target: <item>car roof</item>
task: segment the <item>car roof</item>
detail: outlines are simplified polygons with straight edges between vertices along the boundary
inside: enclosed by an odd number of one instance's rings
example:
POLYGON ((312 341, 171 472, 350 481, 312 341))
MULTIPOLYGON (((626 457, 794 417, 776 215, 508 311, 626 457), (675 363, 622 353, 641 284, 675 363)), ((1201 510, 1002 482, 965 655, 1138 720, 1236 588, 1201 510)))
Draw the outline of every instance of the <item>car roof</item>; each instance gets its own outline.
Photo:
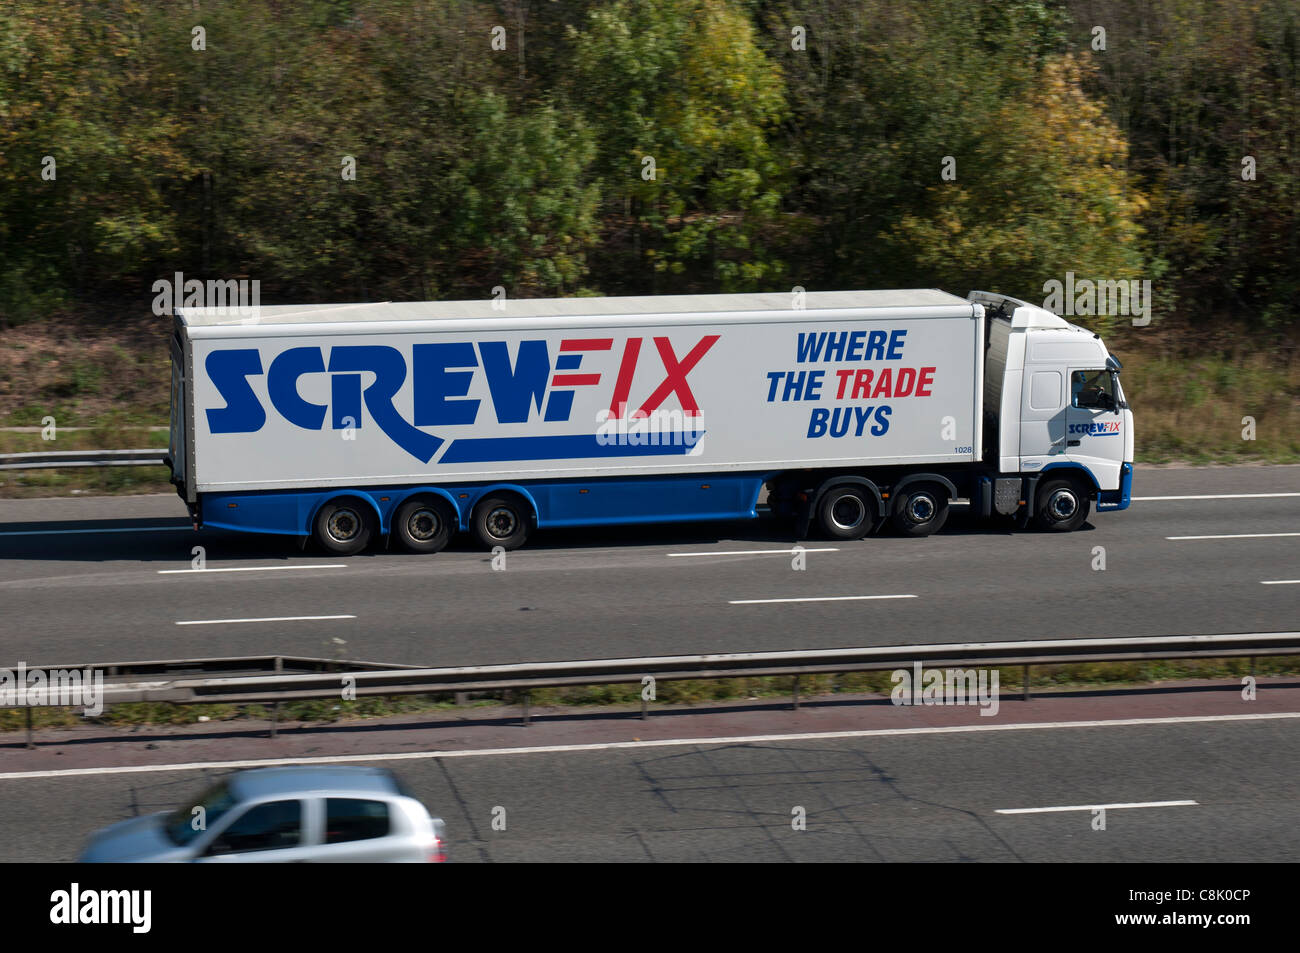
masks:
POLYGON ((348 795, 402 794, 394 775, 383 769, 370 767, 329 765, 325 766, 295 766, 252 769, 240 772, 230 779, 230 788, 239 800, 247 800, 278 796, 319 794, 348 795))

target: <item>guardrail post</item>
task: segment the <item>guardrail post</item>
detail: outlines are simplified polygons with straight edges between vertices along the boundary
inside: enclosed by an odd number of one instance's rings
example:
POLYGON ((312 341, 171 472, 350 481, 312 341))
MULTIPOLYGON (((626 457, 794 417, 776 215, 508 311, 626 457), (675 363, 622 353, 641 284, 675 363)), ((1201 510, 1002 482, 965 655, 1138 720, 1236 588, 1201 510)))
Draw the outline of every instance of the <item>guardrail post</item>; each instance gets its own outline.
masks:
POLYGON ((793 710, 798 711, 800 707, 799 694, 799 688, 800 680, 798 675, 793 676, 793 710))
POLYGON ((641 720, 648 720, 648 702, 643 693, 641 700, 641 720))
MULTIPOLYGON (((270 733, 270 738, 274 739, 278 737, 278 718, 280 711, 280 701, 275 701, 272 705, 272 713, 270 733)), ((278 674, 283 672, 283 656, 276 656, 274 663, 274 671, 278 674)))
POLYGON ((26 734, 26 749, 34 749, 37 747, 33 739, 33 720, 32 709, 29 705, 25 710, 26 734))
POLYGON ((523 727, 530 727, 530 692, 524 690, 523 695, 523 727))
POLYGON ((1030 665, 1026 664, 1023 666, 1022 681, 1022 700, 1029 701, 1031 697, 1030 680, 1030 665))

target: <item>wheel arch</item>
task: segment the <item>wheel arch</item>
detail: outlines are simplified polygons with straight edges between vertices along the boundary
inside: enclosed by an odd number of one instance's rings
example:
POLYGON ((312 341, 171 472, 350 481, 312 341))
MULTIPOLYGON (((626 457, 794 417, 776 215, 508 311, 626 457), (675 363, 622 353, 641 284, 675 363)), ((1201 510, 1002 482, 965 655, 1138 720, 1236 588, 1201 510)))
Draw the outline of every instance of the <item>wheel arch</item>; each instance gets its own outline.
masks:
POLYGON ((1076 462, 1058 462, 1049 464, 1040 471, 1038 484, 1042 483, 1044 474, 1051 473, 1056 477, 1067 476, 1075 478, 1091 497, 1100 492, 1099 484, 1092 472, 1084 465, 1076 462))
POLYGON ((376 530, 379 535, 387 534, 386 520, 383 512, 375 499, 366 491, 351 489, 345 489, 337 492, 324 493, 317 497, 311 507, 306 521, 305 534, 309 536, 314 533, 316 521, 322 508, 330 503, 347 499, 355 500, 367 507, 374 518, 376 530))
POLYGON ((891 490, 891 499, 896 499, 899 493, 909 486, 918 483, 934 483, 940 485, 948 492, 950 502, 958 497, 958 492, 955 485, 946 477, 937 473, 919 472, 907 475, 894 484, 891 490))
MULTIPOLYGON (((411 488, 393 502, 390 513, 395 514, 400 507, 410 500, 418 496, 436 496, 449 504, 456 515, 457 524, 456 531, 464 531, 468 526, 467 516, 451 492, 444 488, 435 486, 421 486, 419 487, 411 488)), ((390 532, 392 528, 385 528, 385 532, 390 532)))
POLYGON ((847 474, 827 476, 817 487, 809 499, 807 507, 808 521, 816 513, 826 493, 840 486, 859 486, 868 490, 875 504, 875 522, 879 522, 885 515, 884 501, 879 487, 871 480, 862 476, 847 474))
POLYGON ((535 497, 528 489, 518 484, 502 483, 487 486, 481 489, 476 493, 467 509, 468 515, 472 515, 474 511, 482 501, 493 496, 504 494, 516 496, 522 499, 531 510, 535 526, 541 527, 543 519, 543 515, 535 497))

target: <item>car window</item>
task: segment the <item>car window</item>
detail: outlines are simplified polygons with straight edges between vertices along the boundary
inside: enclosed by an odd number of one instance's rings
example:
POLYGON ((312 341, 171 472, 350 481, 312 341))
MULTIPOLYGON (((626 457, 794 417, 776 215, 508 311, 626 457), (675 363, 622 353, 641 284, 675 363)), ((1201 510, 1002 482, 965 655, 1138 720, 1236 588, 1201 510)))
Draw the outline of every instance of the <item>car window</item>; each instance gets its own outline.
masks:
POLYGON ((297 800, 285 800, 256 805, 234 821, 217 839, 208 852, 215 854, 240 853, 288 848, 298 846, 302 839, 302 813, 301 802, 297 800))
POLYGON ((328 798, 326 802, 326 843, 340 843, 382 837, 390 832, 389 804, 383 801, 343 798, 328 798))
POLYGON ((209 829, 235 805, 236 801, 225 782, 221 782, 210 788, 194 802, 183 806, 167 817, 164 827, 169 839, 178 846, 184 846, 209 829))

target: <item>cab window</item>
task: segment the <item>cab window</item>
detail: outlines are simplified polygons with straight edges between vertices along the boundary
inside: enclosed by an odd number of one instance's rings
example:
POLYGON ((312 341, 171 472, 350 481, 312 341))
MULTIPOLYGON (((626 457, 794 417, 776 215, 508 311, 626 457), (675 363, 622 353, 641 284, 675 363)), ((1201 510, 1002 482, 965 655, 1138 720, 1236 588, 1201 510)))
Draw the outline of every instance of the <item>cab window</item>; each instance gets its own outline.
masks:
POLYGON ((1074 371, 1071 377, 1072 406, 1076 408, 1114 410, 1117 405, 1113 376, 1106 369, 1074 371))

